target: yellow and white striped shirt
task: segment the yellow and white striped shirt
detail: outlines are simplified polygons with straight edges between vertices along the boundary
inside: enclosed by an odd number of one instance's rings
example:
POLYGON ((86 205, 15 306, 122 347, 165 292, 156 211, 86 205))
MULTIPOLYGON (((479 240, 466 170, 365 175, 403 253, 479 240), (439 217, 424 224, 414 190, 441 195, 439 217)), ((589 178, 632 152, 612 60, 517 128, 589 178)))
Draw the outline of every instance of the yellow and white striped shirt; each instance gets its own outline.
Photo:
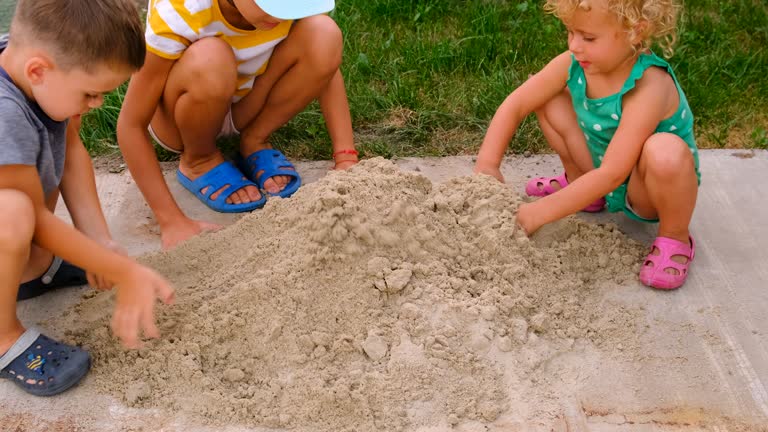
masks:
POLYGON ((243 30, 236 28, 227 22, 220 11, 219 0, 150 0, 148 10, 145 37, 148 51, 161 57, 174 60, 180 58, 184 50, 197 40, 208 37, 220 38, 232 47, 238 66, 238 86, 233 101, 238 101, 249 92, 252 87, 255 77, 263 73, 275 46, 287 36, 293 21, 284 21, 271 30, 243 30))

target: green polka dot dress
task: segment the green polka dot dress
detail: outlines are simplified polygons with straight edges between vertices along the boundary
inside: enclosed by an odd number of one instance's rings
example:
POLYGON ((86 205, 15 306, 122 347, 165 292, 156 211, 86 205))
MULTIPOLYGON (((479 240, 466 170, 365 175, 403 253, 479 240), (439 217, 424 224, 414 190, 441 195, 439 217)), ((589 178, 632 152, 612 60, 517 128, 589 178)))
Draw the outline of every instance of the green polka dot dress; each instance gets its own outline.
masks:
MULTIPOLYGON (((699 159, 693 131, 694 118, 687 100, 671 67, 666 61, 652 53, 641 53, 638 58, 621 90, 617 93, 599 99, 591 99, 586 96, 586 80, 583 69, 573 56, 567 84, 579 125, 584 134, 595 167, 599 167, 608 146, 619 125, 622 113, 622 99, 625 94, 634 88, 637 81, 649 67, 656 66, 667 70, 674 80, 679 96, 680 103, 676 112, 670 117, 660 122, 655 131, 675 134, 685 141, 694 157, 697 176, 700 182, 699 159)), ((625 207, 627 181, 606 197, 608 211, 613 212, 622 211, 625 207)))

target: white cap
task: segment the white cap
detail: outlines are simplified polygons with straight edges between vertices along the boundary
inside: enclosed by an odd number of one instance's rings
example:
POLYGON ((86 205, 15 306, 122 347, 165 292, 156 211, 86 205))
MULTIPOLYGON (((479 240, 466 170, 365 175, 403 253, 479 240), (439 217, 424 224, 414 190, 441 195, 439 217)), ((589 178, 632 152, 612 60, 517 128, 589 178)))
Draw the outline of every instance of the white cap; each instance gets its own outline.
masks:
POLYGON ((292 19, 298 19, 329 12, 334 8, 334 0, 254 0, 257 5, 267 14, 276 18, 285 20, 292 19))

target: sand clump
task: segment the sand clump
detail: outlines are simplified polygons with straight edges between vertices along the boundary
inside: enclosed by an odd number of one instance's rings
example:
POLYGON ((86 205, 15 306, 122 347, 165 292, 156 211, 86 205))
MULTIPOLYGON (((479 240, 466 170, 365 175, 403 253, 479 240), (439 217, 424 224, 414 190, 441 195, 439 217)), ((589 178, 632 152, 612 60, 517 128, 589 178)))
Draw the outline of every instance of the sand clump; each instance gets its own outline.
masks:
POLYGON ((159 308, 158 320, 163 336, 139 351, 123 351, 109 332, 110 294, 89 295, 60 325, 70 340, 88 347, 95 359, 91 379, 101 391, 114 395, 133 407, 159 408, 221 424, 319 431, 405 431, 467 423, 492 424, 506 415, 541 378, 542 365, 553 356, 583 342, 598 348, 630 343, 632 312, 605 302, 604 285, 633 279, 644 250, 611 226, 590 225, 571 218, 554 225, 530 241, 515 226, 515 212, 522 200, 512 188, 484 176, 463 177, 436 186, 419 174, 402 172, 389 161, 373 158, 346 172, 333 172, 286 200, 272 199, 266 207, 219 232, 193 239, 175 250, 142 257, 142 261, 164 273, 177 287, 177 305, 159 308))

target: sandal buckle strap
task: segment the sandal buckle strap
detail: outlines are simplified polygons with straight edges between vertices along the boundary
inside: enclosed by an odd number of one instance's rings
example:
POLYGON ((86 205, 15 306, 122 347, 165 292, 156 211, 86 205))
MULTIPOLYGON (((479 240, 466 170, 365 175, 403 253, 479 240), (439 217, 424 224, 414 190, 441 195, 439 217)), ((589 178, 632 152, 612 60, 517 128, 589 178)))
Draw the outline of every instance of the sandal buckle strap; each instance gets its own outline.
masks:
POLYGON ((50 266, 46 272, 41 276, 41 280, 43 284, 47 285, 52 282, 54 277, 58 271, 63 262, 62 258, 58 257, 59 256, 55 256, 50 266))

